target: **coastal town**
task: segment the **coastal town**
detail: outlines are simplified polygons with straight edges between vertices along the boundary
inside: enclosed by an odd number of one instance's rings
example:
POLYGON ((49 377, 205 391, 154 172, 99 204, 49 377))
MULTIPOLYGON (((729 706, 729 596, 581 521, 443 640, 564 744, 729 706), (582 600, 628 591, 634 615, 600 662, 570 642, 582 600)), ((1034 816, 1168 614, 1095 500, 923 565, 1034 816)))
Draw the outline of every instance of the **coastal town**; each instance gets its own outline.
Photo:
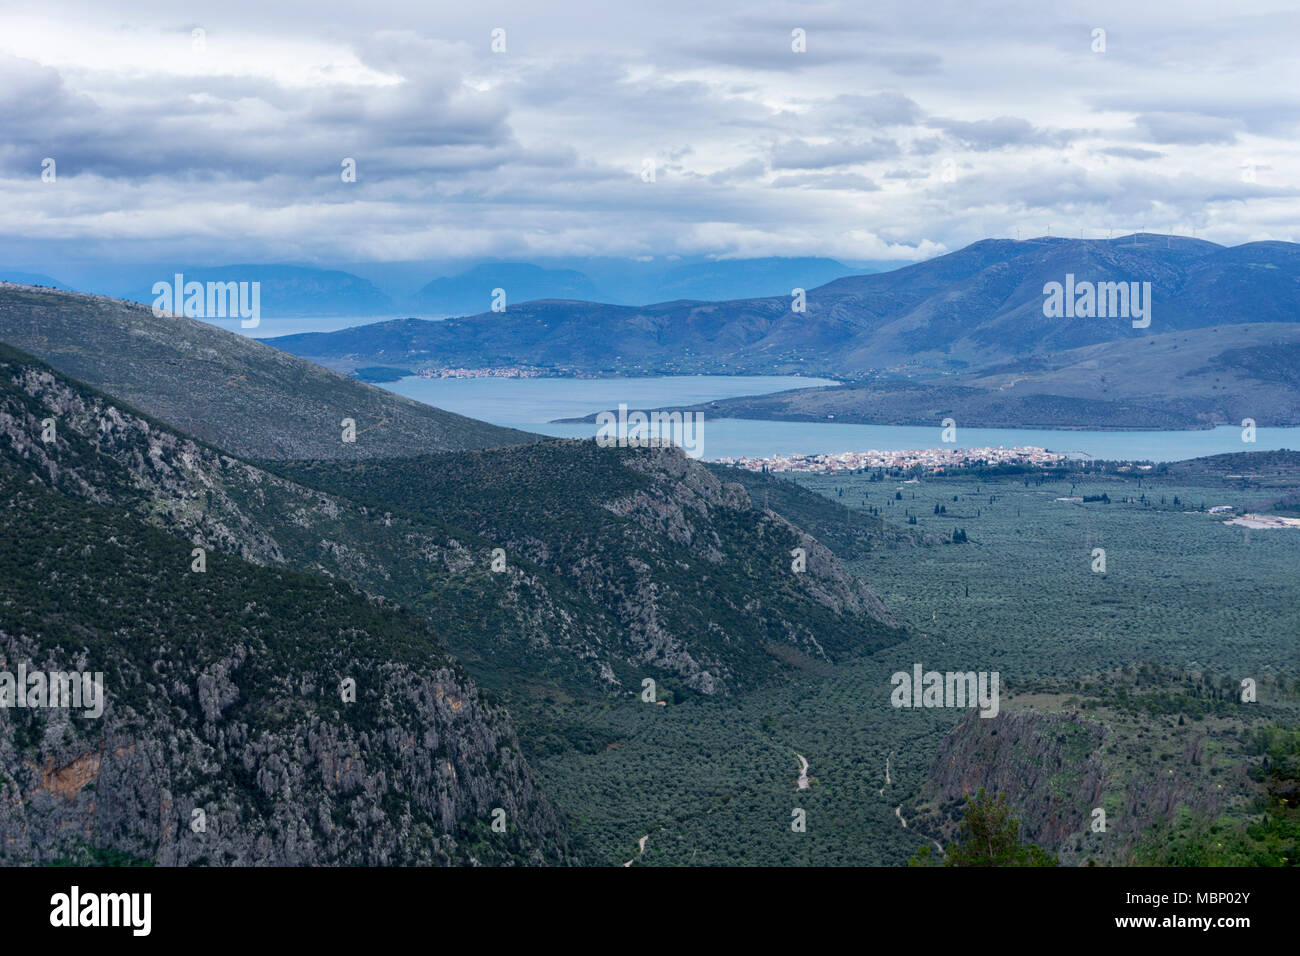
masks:
POLYGON ((447 379, 506 378, 524 379, 544 377, 542 370, 518 366, 501 366, 499 367, 473 368, 459 367, 424 367, 414 370, 417 377, 429 379, 447 379))
POLYGON ((792 472, 825 473, 885 468, 910 470, 917 467, 932 473, 941 473, 949 468, 1016 464, 1046 467, 1060 464, 1067 456, 1035 446, 1017 446, 1009 448, 999 446, 962 449, 927 449, 884 451, 876 450, 810 455, 776 455, 769 457, 747 457, 719 458, 720 463, 760 472, 792 472))

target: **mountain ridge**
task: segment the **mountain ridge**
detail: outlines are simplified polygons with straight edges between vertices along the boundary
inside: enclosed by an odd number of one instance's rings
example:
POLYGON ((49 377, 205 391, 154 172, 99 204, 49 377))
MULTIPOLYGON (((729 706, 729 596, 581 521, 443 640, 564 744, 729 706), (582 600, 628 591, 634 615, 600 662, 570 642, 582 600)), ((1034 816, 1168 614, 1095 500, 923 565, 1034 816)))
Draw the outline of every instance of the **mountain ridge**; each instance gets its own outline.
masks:
POLYGON ((0 351, 0 462, 70 496, 130 510, 197 546, 221 550, 251 562, 329 576, 408 605, 437 625, 459 658, 483 663, 475 675, 519 683, 531 669, 600 696, 636 685, 648 673, 707 694, 728 693, 781 675, 783 668, 768 646, 819 656, 851 657, 900 638, 886 609, 864 583, 848 575, 831 552, 780 516, 755 506, 740 485, 728 485, 676 448, 600 449, 594 442, 550 441, 474 453, 357 461, 249 462, 145 418, 102 392, 90 390, 8 347, 0 351), (807 574, 791 574, 789 551, 797 545, 807 551, 807 574), (55 420, 56 444, 40 440, 45 417, 55 420), (507 567, 493 573, 494 548, 503 548, 507 567))
POLYGON ((1251 321, 1292 321, 1300 304, 1300 244, 1270 242, 1224 247, 1202 240, 1137 234, 1112 240, 983 240, 956 252, 887 272, 841 278, 806 291, 806 313, 792 311, 790 296, 744 298, 722 302, 672 301, 641 307, 549 299, 507 305, 505 313, 485 313, 434 323, 400 320, 330 333, 308 333, 277 338, 276 346, 304 356, 335 361, 434 362, 451 365, 523 364, 560 370, 670 373, 727 369, 733 374, 783 374, 793 372, 848 377, 908 368, 951 371, 1035 352, 1047 352, 1139 336, 1127 318, 1064 322, 1043 315, 1043 285, 1072 274, 1095 281, 1150 282, 1155 303, 1153 333, 1251 321))
POLYGON ((539 436, 478 421, 411 401, 197 320, 178 316, 156 317, 148 306, 97 296, 0 283, 0 338, 43 360, 77 380, 106 391, 174 427, 242 456, 269 458, 360 458, 501 445, 539 440, 539 436), (356 442, 343 441, 344 418, 355 422, 356 442))

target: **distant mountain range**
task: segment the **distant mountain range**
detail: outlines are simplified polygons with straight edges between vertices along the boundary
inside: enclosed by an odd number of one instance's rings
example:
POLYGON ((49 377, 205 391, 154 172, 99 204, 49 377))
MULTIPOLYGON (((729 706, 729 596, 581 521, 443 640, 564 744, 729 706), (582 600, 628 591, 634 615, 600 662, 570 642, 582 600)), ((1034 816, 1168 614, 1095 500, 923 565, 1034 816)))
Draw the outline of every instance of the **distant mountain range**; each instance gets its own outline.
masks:
POLYGON ((448 315, 474 314, 490 308, 495 288, 504 290, 507 300, 526 301, 538 298, 593 298, 598 295, 596 286, 589 277, 575 270, 547 269, 524 263, 482 264, 456 276, 435 279, 423 287, 411 300, 410 306, 421 314, 448 315))
POLYGON ((0 270, 0 281, 113 296, 148 305, 155 303, 154 284, 160 282, 172 284, 177 273, 181 274, 186 282, 256 282, 260 284, 260 308, 262 316, 268 318, 309 316, 318 317, 342 316, 347 317, 392 316, 401 311, 392 298, 369 281, 344 271, 289 265, 234 264, 220 267, 188 267, 181 265, 123 267, 121 275, 103 275, 97 271, 84 275, 75 266, 69 269, 77 278, 67 283, 42 274, 13 270, 0 270))
POLYGON ((407 315, 430 318, 479 313, 491 308, 494 289, 505 289, 508 303, 548 298, 583 299, 635 306, 674 298, 725 299, 754 294, 781 294, 795 287, 809 288, 843 276, 897 267, 895 262, 860 263, 856 268, 828 258, 770 258, 718 260, 659 257, 644 260, 578 257, 527 262, 485 262, 456 265, 433 263, 358 263, 334 270, 294 264, 261 264, 200 267, 174 263, 129 265, 115 271, 65 264, 64 282, 33 271, 0 269, 0 280, 125 298, 152 305, 154 283, 171 282, 178 272, 188 281, 257 282, 261 284, 261 312, 265 318, 341 317, 356 318, 407 315))
MULTIPOLYGON (((268 318, 300 316, 365 316, 392 315, 399 311, 392 299, 368 281, 346 272, 280 265, 233 265, 212 269, 180 270, 186 282, 260 282, 261 314, 268 318)), ((151 306, 155 299, 151 285, 127 297, 151 306)), ((174 272, 159 277, 154 281, 172 283, 174 272)))
MULTIPOLYGON (((507 305, 541 299, 599 301, 619 305, 640 305, 677 299, 721 300, 754 295, 788 295, 793 288, 811 288, 860 271, 832 259, 808 257, 694 261, 684 262, 662 259, 641 262, 634 260, 593 260, 579 263, 577 268, 546 268, 535 264, 503 262, 482 264, 460 273, 430 282, 403 303, 415 316, 456 316, 477 314, 490 307, 494 288, 506 291, 507 305)), ((881 263, 885 269, 895 264, 881 263)))
POLYGON ((884 273, 842 278, 808 290, 802 312, 789 294, 719 302, 673 301, 644 307, 552 300, 507 304, 507 311, 439 322, 396 320, 329 333, 284 336, 276 347, 345 370, 364 364, 403 368, 518 365, 564 374, 808 374, 869 385, 868 392, 807 393, 793 414, 741 398, 719 407, 719 414, 910 423, 933 422, 936 411, 950 412, 967 425, 1200 426, 1244 415, 1273 426, 1300 422, 1296 388, 1276 362, 1295 348, 1300 308, 1300 244, 1264 242, 1229 248, 1199 240, 1140 234, 1112 240, 984 240, 952 254, 884 273), (1070 318, 1045 315, 1045 289, 1051 282, 1072 287, 1075 282, 1149 289, 1149 323, 1136 314, 1070 318))

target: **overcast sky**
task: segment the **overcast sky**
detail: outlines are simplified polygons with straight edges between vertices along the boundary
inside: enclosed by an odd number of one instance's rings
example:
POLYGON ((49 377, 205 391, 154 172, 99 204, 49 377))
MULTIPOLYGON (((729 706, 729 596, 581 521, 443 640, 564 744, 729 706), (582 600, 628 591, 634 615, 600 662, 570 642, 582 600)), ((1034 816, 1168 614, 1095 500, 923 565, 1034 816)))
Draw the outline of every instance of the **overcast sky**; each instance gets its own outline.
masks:
POLYGON ((0 33, 0 254, 146 259, 174 256, 195 262, 408 260, 464 257, 825 255, 849 259, 911 259, 951 250, 983 237, 1174 232, 1231 244, 1260 239, 1300 240, 1297 176, 1300 13, 1292 5, 1247 2, 991 3, 788 3, 427 2, 63 2, 4 3, 0 33), (344 159, 356 160, 357 182, 342 182, 344 159), (794 30, 806 32, 806 53, 792 50, 794 30), (42 181, 44 159, 53 158, 57 179, 42 181), (491 49, 497 28, 504 30, 504 53, 491 49))

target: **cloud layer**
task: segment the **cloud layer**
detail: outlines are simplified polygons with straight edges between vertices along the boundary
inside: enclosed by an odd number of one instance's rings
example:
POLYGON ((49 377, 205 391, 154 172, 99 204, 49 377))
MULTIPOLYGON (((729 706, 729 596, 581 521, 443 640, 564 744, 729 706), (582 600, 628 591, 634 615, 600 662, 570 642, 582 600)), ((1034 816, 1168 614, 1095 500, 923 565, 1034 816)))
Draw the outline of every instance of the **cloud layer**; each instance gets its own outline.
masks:
POLYGON ((466 10, 383 0, 322 12, 321 4, 226 1, 175 14, 173 4, 56 2, 14 17, 0 38, 0 253, 12 265, 25 254, 231 261, 343 261, 580 255, 827 255, 852 260, 917 258, 990 236, 1176 232, 1231 243, 1260 239, 1299 239, 1294 38, 1300 15, 1253 3, 1051 4, 837 4, 663 3, 632 11, 601 3, 491 3, 466 10), (355 160, 356 182, 341 176, 346 160, 355 160))

